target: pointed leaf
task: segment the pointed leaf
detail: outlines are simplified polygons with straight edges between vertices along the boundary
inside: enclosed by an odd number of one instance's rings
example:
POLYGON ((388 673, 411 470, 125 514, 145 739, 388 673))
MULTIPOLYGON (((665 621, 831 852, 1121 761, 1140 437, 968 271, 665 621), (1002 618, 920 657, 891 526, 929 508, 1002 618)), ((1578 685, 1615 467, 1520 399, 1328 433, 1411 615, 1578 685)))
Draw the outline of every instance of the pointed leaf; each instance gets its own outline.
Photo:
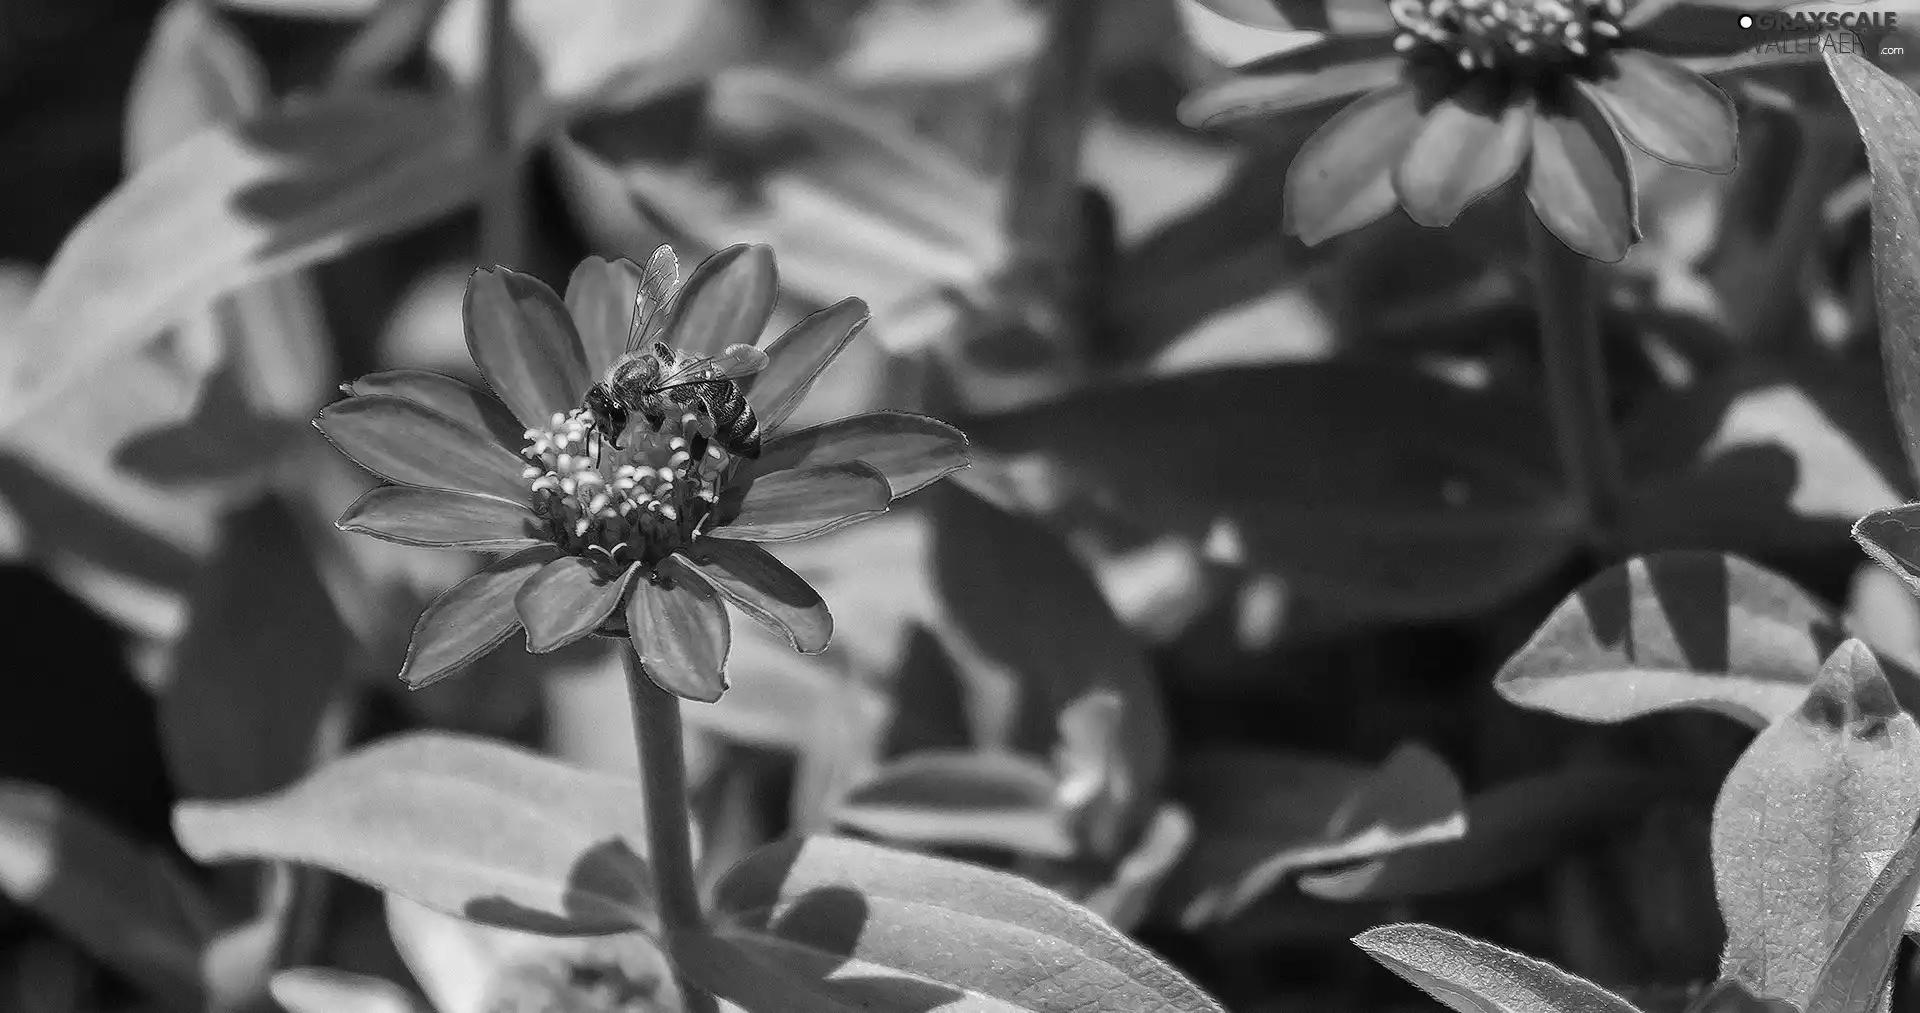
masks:
POLYGON ((514 632, 522 628, 516 606, 516 595, 526 580, 561 554, 553 545, 539 545, 500 559, 441 594, 421 614, 414 625, 400 677, 411 689, 419 689, 459 671, 503 643, 514 632))
POLYGON ((1064 1013, 1217 1013, 1221 1008, 1179 973, 1083 908, 1023 879, 977 867, 844 840, 812 836, 765 847, 734 867, 716 890, 716 946, 707 943, 675 958, 694 982, 754 1013, 812 1010, 974 1008, 1064 1013))
POLYGON ((1853 538, 1873 559, 1899 578, 1916 593, 1920 593, 1920 504, 1908 504, 1901 506, 1875 511, 1859 519, 1853 529, 1853 538))
POLYGON ((628 590, 639 574, 641 563, 632 564, 615 574, 606 573, 590 558, 566 555, 549 563, 522 583, 515 596, 515 610, 527 632, 528 651, 545 654, 576 642, 594 633, 620 607, 628 590))
POLYGON ((749 478, 781 470, 805 468, 856 460, 873 465, 886 477, 894 500, 916 492, 941 478, 969 466, 966 435, 934 418, 903 412, 883 411, 864 413, 776 436, 765 444, 760 458, 742 464, 739 474, 749 478))
POLYGON ((1920 202, 1920 170, 1908 155, 1920 142, 1920 97, 1909 87, 1855 53, 1822 54, 1828 68, 1865 141, 1873 185, 1871 204, 1872 258, 1878 318, 1882 323, 1881 349, 1886 368, 1888 389, 1911 464, 1920 472, 1920 202))
POLYGON ((766 369, 752 378, 746 392, 764 431, 773 432, 791 416, 818 377, 825 372, 871 318, 866 302, 856 298, 846 298, 802 319, 767 345, 766 351, 771 361, 766 369))
POLYGON ((1729 936, 1721 974, 1742 979, 1756 991, 1805 1005, 1821 967, 1887 856, 1899 846, 1920 807, 1920 728, 1899 707, 1872 653, 1859 641, 1847 641, 1829 658, 1800 708, 1761 732, 1727 777, 1715 807, 1712 837, 1716 888, 1729 936))
POLYGON ((126 120, 125 150, 129 166, 147 165, 209 125, 240 121, 260 113, 273 97, 264 66, 233 27, 218 12, 199 0, 176 0, 167 5, 156 22, 153 35, 135 73, 126 120))
MULTIPOLYGON (((1495 677, 1497 691, 1516 704, 1587 721, 1617 722, 1672 708, 1702 708, 1759 728, 1797 709, 1822 661, 1845 636, 1840 619, 1828 607, 1783 578, 1737 556, 1689 551, 1638 557, 1604 571, 1565 600, 1495 677)), ((1902 695, 1916 699, 1911 677, 1896 672, 1902 695)))
POLYGON ((1395 924, 1372 929, 1354 938, 1354 943, 1390 970, 1459 1013, 1640 1013, 1631 1003, 1597 985, 1542 961, 1434 926, 1415 924, 1395 924))
POLYGON ((1881 870, 1840 935, 1817 976, 1808 1003, 1808 1013, 1845 1013, 1878 1006, 1892 971, 1898 947, 1920 888, 1920 823, 1910 829, 1906 839, 1881 870))
POLYGON ((794 649, 804 654, 817 654, 826 649, 832 637, 832 614, 816 590, 773 555, 751 542, 704 538, 680 554, 701 573, 726 599, 763 626, 784 636, 794 649))
POLYGON ((649 677, 662 688, 683 698, 710 703, 720 698, 727 688, 726 664, 731 638, 729 620, 719 593, 699 570, 674 556, 660 562, 651 580, 636 581, 628 599, 626 615, 631 646, 649 677))
POLYGON ((503 267, 476 270, 469 278, 462 309, 469 353, 494 391, 527 429, 550 426, 550 416, 576 408, 596 378, 589 373, 587 352, 562 299, 538 278, 503 267))
POLYGON ((915 751, 948 749, 961 750, 972 748, 975 738, 967 686, 938 637, 922 625, 913 624, 890 688, 893 701, 892 714, 881 749, 883 758, 896 758, 915 751))
POLYGON ((283 792, 244 801, 181 803, 173 821, 183 849, 204 863, 258 857, 320 866, 447 914, 491 925, 555 935, 588 935, 653 927, 652 876, 639 852, 644 846, 644 817, 635 802, 639 787, 626 779, 575 769, 514 747, 461 735, 417 733, 379 741, 332 762, 283 792))
POLYGON ((781 542, 818 536, 885 512, 892 498, 885 475, 875 467, 858 460, 770 473, 752 479, 743 489, 737 485, 728 489, 720 504, 721 516, 730 518, 707 532, 708 536, 760 542, 781 542))
POLYGON ((527 462, 494 441, 489 435, 424 405, 392 395, 381 394, 343 399, 324 408, 314 425, 347 457, 382 478, 402 485, 491 495, 512 502, 525 502, 529 495, 527 481, 521 476, 527 462))
POLYGON ((1131 932, 1147 919, 1162 888, 1188 853, 1195 839, 1196 831, 1191 817, 1178 805, 1165 805, 1158 811, 1142 833, 1134 849, 1119 862, 1108 881, 1094 889, 1084 900, 1085 905, 1122 930, 1131 932))
POLYGON ((1008 753, 929 751, 908 755, 885 765, 853 791, 833 810, 836 822, 866 834, 911 846, 986 847, 1045 858, 1068 859, 1077 851, 1053 797, 1058 781, 1052 771, 1036 761, 1008 753))

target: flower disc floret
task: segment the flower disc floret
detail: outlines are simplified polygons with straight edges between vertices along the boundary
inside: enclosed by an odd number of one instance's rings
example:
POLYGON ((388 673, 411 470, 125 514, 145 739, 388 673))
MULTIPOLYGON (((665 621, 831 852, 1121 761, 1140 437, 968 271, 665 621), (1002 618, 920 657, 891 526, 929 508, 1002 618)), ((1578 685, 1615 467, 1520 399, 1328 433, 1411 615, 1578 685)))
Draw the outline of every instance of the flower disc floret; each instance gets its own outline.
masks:
POLYGON ((616 567, 638 562, 653 565, 693 541, 712 512, 729 457, 718 445, 694 438, 702 435, 700 417, 690 412, 656 430, 643 421, 635 423, 619 450, 607 444, 596 431, 594 414, 584 408, 553 415, 547 427, 526 430, 523 456, 529 463, 522 476, 528 481, 535 513, 547 524, 553 542, 569 554, 602 557, 616 567), (697 459, 694 452, 699 445, 706 446, 697 459))
POLYGON ((1465 70, 1514 69, 1569 63, 1591 58, 1622 33, 1618 23, 1625 13, 1622 0, 1390 0, 1389 9, 1395 23, 1403 30, 1395 39, 1395 48, 1406 53, 1425 45, 1440 48, 1465 70))

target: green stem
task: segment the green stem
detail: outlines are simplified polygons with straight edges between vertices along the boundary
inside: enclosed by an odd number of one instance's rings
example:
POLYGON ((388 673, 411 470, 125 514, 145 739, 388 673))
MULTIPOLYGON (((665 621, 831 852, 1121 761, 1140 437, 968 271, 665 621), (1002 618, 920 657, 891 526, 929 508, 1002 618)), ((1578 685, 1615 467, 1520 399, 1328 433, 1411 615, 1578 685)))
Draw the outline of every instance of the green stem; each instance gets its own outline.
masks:
POLYGON ((514 37, 508 0, 487 0, 481 27, 484 62, 480 96, 484 154, 489 171, 481 208, 481 258, 484 265, 512 266, 522 264, 525 247, 525 203, 522 198, 523 170, 514 136, 515 99, 510 62, 514 37))
POLYGON ((1757 347, 1786 352, 1805 333, 1808 310, 1801 275, 1818 234, 1824 202, 1850 163, 1854 150, 1820 117, 1804 115, 1797 117, 1797 146, 1793 170, 1776 220, 1765 241, 1763 266, 1756 284, 1735 309, 1736 331, 1757 347))
MULTIPOLYGON (((645 673, 635 653, 623 643, 620 647, 633 715, 649 841, 649 861, 653 869, 667 949, 672 952, 676 938, 705 932, 706 926, 694 871, 688 817, 688 800, 679 699, 656 685, 645 673)), ((715 999, 683 976, 677 980, 688 1013, 718 1013, 715 999)))
POLYGON ((1546 379, 1546 394, 1566 482, 1596 531, 1604 533, 1618 517, 1626 493, 1613 426, 1599 324, 1597 290, 1591 261, 1562 244, 1529 208, 1524 210, 1546 379))

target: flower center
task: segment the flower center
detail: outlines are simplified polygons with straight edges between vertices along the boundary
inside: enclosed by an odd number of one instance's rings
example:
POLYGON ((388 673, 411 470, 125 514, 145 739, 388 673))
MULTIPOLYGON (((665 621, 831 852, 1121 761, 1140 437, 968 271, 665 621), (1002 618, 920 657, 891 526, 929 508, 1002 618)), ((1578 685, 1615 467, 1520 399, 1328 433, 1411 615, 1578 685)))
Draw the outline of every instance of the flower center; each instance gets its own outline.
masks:
POLYGON ((1390 15, 1403 30, 1394 43, 1404 53, 1426 42, 1448 52, 1466 70, 1561 64, 1586 59, 1621 34, 1618 22, 1624 14, 1623 0, 1389 0, 1390 15))
POLYGON ((727 454, 715 443, 696 460, 693 447, 704 443, 701 419, 691 412, 654 430, 644 419, 636 419, 624 438, 626 446, 616 449, 604 441, 594 427, 595 415, 585 408, 553 416, 548 428, 527 430, 523 457, 530 463, 522 475, 529 481, 534 511, 547 522, 552 540, 570 554, 603 557, 611 566, 624 567, 636 561, 652 565, 691 542, 714 507, 727 454))

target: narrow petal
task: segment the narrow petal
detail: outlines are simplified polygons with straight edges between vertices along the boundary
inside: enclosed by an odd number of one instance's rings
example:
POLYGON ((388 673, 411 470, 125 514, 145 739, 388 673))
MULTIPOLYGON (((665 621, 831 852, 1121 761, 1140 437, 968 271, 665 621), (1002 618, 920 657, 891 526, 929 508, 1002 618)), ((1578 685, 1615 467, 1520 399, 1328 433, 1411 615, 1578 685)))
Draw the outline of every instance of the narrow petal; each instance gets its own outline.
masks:
POLYGON ((759 459, 743 462, 739 475, 749 481, 779 471, 801 469, 849 461, 862 461, 876 467, 885 477, 896 500, 928 486, 939 479, 969 466, 967 438, 960 431, 933 418, 904 412, 881 411, 865 413, 781 435, 767 442, 759 459))
POLYGON ((1630 49, 1613 53, 1609 75, 1591 82, 1581 82, 1581 88, 1607 112, 1620 133, 1643 151, 1670 164, 1721 174, 1732 172, 1737 163, 1736 110, 1730 98, 1715 85, 1672 60, 1630 49))
POLYGON ((536 277, 503 268, 476 270, 469 279, 463 308, 467 343, 476 366, 525 428, 547 425, 551 415, 577 407, 592 382, 582 341, 561 298, 536 277))
POLYGON ((516 453, 524 444, 523 427, 497 398, 451 377, 435 372, 413 369, 396 369, 369 374, 353 381, 348 387, 351 394, 360 396, 383 394, 401 397, 440 412, 478 431, 490 434, 505 448, 516 453))
POLYGON ((806 655, 823 652, 830 642, 833 624, 829 608, 814 588, 772 554, 750 542, 704 538, 683 554, 688 563, 698 569, 729 601, 763 626, 786 637, 796 650, 806 655))
POLYGON ((514 601, 521 584, 558 555, 559 549, 546 544, 500 559, 443 593, 423 611, 415 625, 400 676, 411 689, 419 689, 452 674, 494 649, 521 626, 514 601))
POLYGON ((1310 246, 1376 221, 1399 204, 1391 182, 1394 168, 1413 139, 1421 115, 1414 86, 1402 83, 1366 96, 1336 114, 1307 140, 1289 167, 1284 198, 1284 228, 1310 246))
POLYGON ((382 486, 367 493, 349 507, 336 524, 343 531, 364 534, 399 544, 424 547, 462 548, 479 551, 514 551, 547 542, 540 519, 524 504, 489 496, 401 486, 382 486))
POLYGON ((526 462, 485 432, 418 403, 391 395, 371 395, 345 399, 324 408, 314 423, 335 447, 362 467, 391 482, 404 485, 492 495, 516 502, 527 497, 528 486, 522 475, 526 462))
POLYGON ((593 255, 581 262, 572 273, 566 290, 565 303, 583 343, 590 378, 599 378, 624 351, 628 332, 634 316, 635 300, 643 269, 625 257, 611 261, 593 255))
POLYGON ((1563 109, 1551 111, 1544 107, 1535 119, 1533 152, 1526 196, 1542 223, 1572 249, 1600 262, 1618 262, 1638 236, 1636 187, 1621 139, 1591 101, 1575 93, 1563 109))
POLYGON ((619 606, 640 569, 638 562, 611 576, 597 568, 593 561, 580 556, 565 556, 549 563, 521 585, 514 604, 521 623, 526 627, 528 651, 542 654, 570 645, 592 634, 619 606))
POLYGON ((724 669, 730 645, 730 623, 719 593, 698 570, 671 556, 656 567, 653 581, 637 581, 629 598, 626 613, 630 642, 647 675, 660 687, 683 698, 708 703, 718 701, 728 685, 724 669))
POLYGON ((868 305, 858 298, 848 298, 804 318, 774 340, 765 348, 770 361, 765 370, 753 377, 746 393, 764 434, 772 432, 792 414, 815 381, 870 320, 868 305))
POLYGON ((709 536, 763 542, 780 542, 816 536, 886 512, 892 494, 884 474, 866 462, 853 461, 802 469, 776 472, 756 479, 739 494, 729 489, 729 498, 722 501, 721 511, 732 518, 709 532, 709 536))
POLYGON ((673 299, 667 343, 692 355, 713 355, 736 343, 757 344, 772 311, 777 294, 778 278, 773 253, 768 246, 740 244, 720 250, 700 263, 678 289, 673 299))
POLYGON ((1483 81, 1473 84, 1434 106, 1394 170, 1394 191, 1410 217, 1423 226, 1437 227, 1450 226, 1462 211, 1512 178, 1522 166, 1529 149, 1533 111, 1530 98, 1506 95, 1506 89, 1483 81))
POLYGON ((1334 103, 1391 86, 1400 80, 1406 63, 1392 48, 1392 34, 1349 38, 1333 37, 1316 45, 1286 52, 1248 67, 1232 77, 1187 96, 1178 109, 1179 120, 1191 127, 1212 127, 1258 117, 1275 116, 1334 103))

